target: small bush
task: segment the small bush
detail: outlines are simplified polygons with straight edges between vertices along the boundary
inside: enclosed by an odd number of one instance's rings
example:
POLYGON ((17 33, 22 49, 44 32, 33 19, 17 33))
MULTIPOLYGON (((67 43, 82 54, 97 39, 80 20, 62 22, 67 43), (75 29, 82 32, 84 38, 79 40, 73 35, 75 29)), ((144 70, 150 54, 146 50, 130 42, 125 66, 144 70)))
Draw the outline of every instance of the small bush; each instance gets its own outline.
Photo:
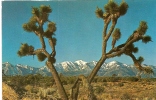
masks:
POLYGON ((136 82, 140 79, 136 77, 126 77, 122 79, 124 80, 134 82, 136 82))
POLYGON ((104 92, 104 87, 100 86, 97 86, 94 91, 96 94, 100 94, 104 92))
POLYGON ((103 86, 108 86, 107 82, 105 82, 104 81, 103 86))
POLYGON ((122 100, 131 100, 131 98, 130 94, 126 93, 125 93, 119 98, 122 100))
POLYGON ((108 82, 117 82, 121 79, 118 77, 107 77, 106 80, 108 82))
POLYGON ((119 87, 125 86, 123 85, 125 84, 121 82, 117 84, 119 87))

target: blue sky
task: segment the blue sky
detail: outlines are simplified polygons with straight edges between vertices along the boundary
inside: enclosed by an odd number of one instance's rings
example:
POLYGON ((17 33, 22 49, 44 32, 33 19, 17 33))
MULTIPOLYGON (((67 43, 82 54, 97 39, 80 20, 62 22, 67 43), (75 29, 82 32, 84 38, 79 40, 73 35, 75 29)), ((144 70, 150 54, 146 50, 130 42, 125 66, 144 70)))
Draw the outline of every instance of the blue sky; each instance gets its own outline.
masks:
MULTIPOLYGON (((44 1, 46 2, 40 1, 3 1, 2 4, 2 62, 9 62, 15 65, 19 63, 22 64, 27 64, 34 67, 40 67, 45 65, 45 62, 38 62, 37 57, 27 56, 21 58, 17 56, 17 52, 22 42, 23 43, 27 43, 34 46, 36 49, 42 47, 39 40, 34 33, 28 33, 23 30, 22 25, 28 21, 31 16, 31 6, 38 7, 41 5, 50 5, 53 10, 49 17, 50 20, 56 23, 57 29, 56 33, 57 43, 56 48, 57 56, 56 54, 57 63, 65 61, 70 61, 83 60, 89 62, 94 60, 97 61, 100 59, 101 55, 102 39, 103 21, 95 16, 95 11, 97 6, 103 9, 104 5, 109 1, 105 0, 88 0, 84 1, 80 0, 78 1, 44 1)), ((139 51, 136 55, 136 57, 143 56, 145 60, 144 63, 151 65, 156 65, 156 29, 156 0, 124 0, 128 3, 129 7, 127 14, 119 18, 116 28, 120 28, 122 35, 121 39, 119 40, 117 44, 124 43, 126 39, 130 36, 134 30, 138 28, 139 22, 143 20, 147 22, 148 26, 148 30, 147 30, 146 34, 152 36, 153 42, 146 44, 141 43, 143 42, 135 43, 135 45, 139 47, 139 51)), ((132 60, 128 57, 123 55, 124 56, 112 58, 105 61, 108 62, 114 60, 128 64, 133 64, 132 60)), ((108 51, 111 47, 110 43, 108 45, 108 51)), ((123 0, 114 0, 119 3, 123 0)), ((50 51, 50 49, 47 50, 50 51)))

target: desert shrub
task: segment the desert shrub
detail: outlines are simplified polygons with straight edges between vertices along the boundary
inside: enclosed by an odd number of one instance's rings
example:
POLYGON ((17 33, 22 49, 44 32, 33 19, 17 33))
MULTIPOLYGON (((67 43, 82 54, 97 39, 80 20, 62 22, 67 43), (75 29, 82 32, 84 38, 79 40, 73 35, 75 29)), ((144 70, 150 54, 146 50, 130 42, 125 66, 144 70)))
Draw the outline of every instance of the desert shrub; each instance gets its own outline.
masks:
POLYGON ((126 81, 137 82, 139 79, 140 78, 134 77, 124 77, 123 80, 126 81))
POLYGON ((130 94, 126 93, 125 93, 119 98, 122 100, 131 100, 131 98, 130 94))
POLYGON ((92 82, 95 82, 96 83, 98 79, 98 77, 95 77, 92 82))
POLYGON ((19 99, 19 95, 9 86, 3 82, 2 83, 2 96, 3 100, 18 100, 19 99))
POLYGON ((104 81, 103 86, 108 86, 107 82, 105 82, 104 81))
POLYGON ((94 93, 99 94, 103 93, 104 91, 104 87, 100 86, 98 86, 94 89, 94 93))
POLYGON ((124 86, 124 83, 123 82, 120 82, 116 85, 120 87, 124 86))
POLYGON ((67 83, 68 84, 74 84, 74 82, 75 82, 77 78, 74 76, 70 77, 67 77, 67 81, 66 79, 67 83))
POLYGON ((34 86, 28 85, 27 85, 24 87, 26 91, 30 93, 33 87, 34 86))
POLYGON ((101 77, 97 77, 97 82, 103 82, 103 79, 105 78, 101 77))
POLYGON ((36 93, 36 94, 40 91, 36 88, 32 88, 31 91, 31 93, 36 93))
POLYGON ((106 81, 109 82, 118 82, 120 79, 120 77, 106 77, 106 81))

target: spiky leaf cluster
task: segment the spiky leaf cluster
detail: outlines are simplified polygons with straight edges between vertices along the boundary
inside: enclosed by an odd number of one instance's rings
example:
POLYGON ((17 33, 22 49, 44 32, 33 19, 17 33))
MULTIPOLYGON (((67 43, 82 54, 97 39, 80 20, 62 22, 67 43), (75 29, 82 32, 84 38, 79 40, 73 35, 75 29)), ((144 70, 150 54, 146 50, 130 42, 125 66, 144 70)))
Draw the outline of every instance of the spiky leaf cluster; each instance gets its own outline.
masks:
POLYGON ((143 43, 147 43, 153 40, 151 38, 150 36, 143 36, 142 41, 143 43))
POLYGON ((56 24, 53 22, 49 22, 47 28, 48 26, 48 28, 44 34, 45 38, 46 36, 47 38, 52 36, 53 35, 54 35, 55 30, 56 32, 56 24))
POLYGON ((99 18, 103 18, 103 13, 102 9, 97 7, 96 11, 95 12, 96 16, 99 18))
POLYGON ((41 5, 40 7, 40 11, 43 13, 51 13, 52 11, 51 6, 50 8, 50 4, 49 6, 41 5))
POLYGON ((30 45, 30 46, 26 43, 25 43, 21 45, 20 48, 17 53, 19 57, 20 55, 20 57, 25 56, 30 54, 34 51, 34 47, 30 45))
POLYGON ((112 36, 112 38, 116 40, 120 39, 121 35, 120 29, 118 28, 116 28, 113 33, 112 36))
POLYGON ((38 8, 34 7, 32 9, 32 14, 38 17, 40 16, 40 12, 38 8))
POLYGON ((121 16, 126 14, 126 13, 128 9, 128 4, 126 2, 122 2, 119 7, 119 11, 121 16))
POLYGON ((133 45, 135 44, 132 44, 130 45, 126 48, 124 53, 126 54, 137 53, 138 52, 138 48, 133 45))
POLYGON ((144 61, 144 59, 141 55, 137 60, 140 64, 144 61))
POLYGON ((146 32, 148 28, 147 23, 145 21, 141 21, 139 26, 137 30, 138 31, 140 35, 144 35, 146 32))
POLYGON ((109 1, 104 7, 106 12, 112 14, 114 14, 119 11, 119 7, 117 3, 116 4, 113 0, 109 0, 109 1))
POLYGON ((22 26, 25 31, 29 32, 33 32, 37 30, 38 30, 38 26, 36 24, 37 22, 34 16, 31 18, 30 19, 28 23, 24 23, 23 26, 22 26))
POLYGON ((117 40, 120 39, 121 35, 120 29, 118 28, 116 28, 113 33, 112 36, 113 40, 112 41, 112 47, 113 49, 115 45, 117 40))
POLYGON ((54 32, 56 31, 56 24, 53 22, 49 22, 48 25, 48 30, 53 33, 54 32))
POLYGON ((51 10, 50 6, 41 5, 40 8, 40 13, 41 11, 40 18, 43 22, 44 22, 48 21, 49 13, 53 12, 52 11, 52 8, 51 10))
POLYGON ((133 53, 137 53, 138 51, 138 47, 134 47, 133 49, 133 53))
POLYGON ((38 59, 38 60, 42 62, 43 61, 47 58, 45 54, 41 52, 36 54, 38 59))
POLYGON ((51 6, 47 6, 43 5, 41 6, 39 7, 41 8, 32 7, 32 14, 33 14, 32 18, 30 18, 29 22, 24 24, 23 25, 23 29, 28 32, 33 32, 37 30, 38 28, 37 23, 38 21, 38 24, 42 24, 47 21, 48 21, 49 13, 53 12, 51 11, 53 10, 49 7, 51 6))
POLYGON ((125 2, 123 2, 119 5, 112 0, 108 0, 110 1, 104 6, 104 8, 107 13, 114 14, 118 12, 121 14, 119 15, 123 15, 126 14, 126 13, 128 9, 128 4, 125 2))
POLYGON ((148 66, 144 67, 143 66, 143 70, 145 74, 154 74, 154 72, 152 68, 148 66))

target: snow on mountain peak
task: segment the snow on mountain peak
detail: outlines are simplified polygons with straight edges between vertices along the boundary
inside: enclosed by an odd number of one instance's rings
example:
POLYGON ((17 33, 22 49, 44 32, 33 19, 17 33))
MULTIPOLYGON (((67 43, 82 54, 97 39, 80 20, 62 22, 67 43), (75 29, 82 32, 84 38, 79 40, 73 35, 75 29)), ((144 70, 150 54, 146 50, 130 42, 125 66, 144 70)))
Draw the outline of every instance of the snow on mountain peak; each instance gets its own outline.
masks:
POLYGON ((60 64, 63 66, 69 66, 67 65, 71 64, 73 63, 71 61, 65 61, 60 64))
POLYGON ((77 63, 79 65, 84 65, 88 62, 86 62, 82 60, 78 60, 74 62, 77 63))
POLYGON ((117 61, 112 61, 107 64, 107 65, 112 66, 118 63, 117 61))
POLYGON ((5 63, 9 64, 9 62, 7 62, 5 63))
POLYGON ((11 63, 8 62, 3 63, 1 64, 6 64, 7 65, 11 63))

